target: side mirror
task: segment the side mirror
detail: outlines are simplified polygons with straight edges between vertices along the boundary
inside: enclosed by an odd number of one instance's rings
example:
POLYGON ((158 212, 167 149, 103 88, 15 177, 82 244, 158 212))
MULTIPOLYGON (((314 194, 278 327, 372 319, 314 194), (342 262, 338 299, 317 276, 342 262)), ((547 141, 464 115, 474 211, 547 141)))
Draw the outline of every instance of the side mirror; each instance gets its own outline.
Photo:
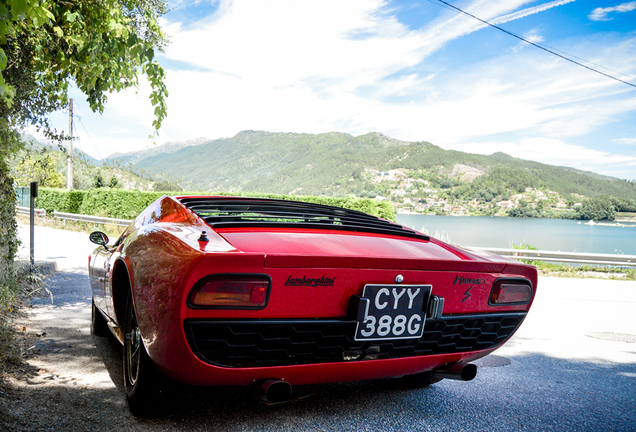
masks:
POLYGON ((96 244, 106 247, 109 241, 109 240, 108 236, 104 233, 99 231, 94 231, 96 232, 92 232, 89 236, 90 241, 96 244))

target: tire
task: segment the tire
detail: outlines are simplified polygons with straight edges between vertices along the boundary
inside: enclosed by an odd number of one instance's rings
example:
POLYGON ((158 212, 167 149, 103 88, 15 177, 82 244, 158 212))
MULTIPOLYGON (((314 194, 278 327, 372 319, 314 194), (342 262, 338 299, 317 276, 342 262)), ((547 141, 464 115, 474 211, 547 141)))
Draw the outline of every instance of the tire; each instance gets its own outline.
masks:
POLYGON ((139 329, 135 310, 131 293, 129 294, 123 328, 125 337, 123 351, 123 374, 126 397, 131 414, 140 417, 155 417, 161 410, 161 394, 163 377, 150 358, 144 346, 139 329))
POLYGON ((106 318, 102 314, 97 308, 93 298, 92 303, 91 326, 91 334, 95 336, 102 337, 108 336, 110 332, 106 318))

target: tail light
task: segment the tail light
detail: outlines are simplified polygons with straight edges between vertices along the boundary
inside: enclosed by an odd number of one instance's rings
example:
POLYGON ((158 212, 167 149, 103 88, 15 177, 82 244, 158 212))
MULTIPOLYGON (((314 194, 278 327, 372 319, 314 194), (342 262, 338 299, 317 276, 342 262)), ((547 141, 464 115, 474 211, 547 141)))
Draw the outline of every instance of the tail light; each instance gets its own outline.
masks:
POLYGON ((489 303, 492 305, 518 305, 528 303, 532 298, 532 287, 529 281, 522 279, 500 279, 496 280, 492 290, 489 303))
POLYGON ((269 295, 269 288, 271 284, 271 279, 267 275, 235 274, 225 274, 221 275, 214 275, 206 277, 197 282, 188 297, 188 305, 193 308, 239 309, 261 309, 266 306, 269 295))

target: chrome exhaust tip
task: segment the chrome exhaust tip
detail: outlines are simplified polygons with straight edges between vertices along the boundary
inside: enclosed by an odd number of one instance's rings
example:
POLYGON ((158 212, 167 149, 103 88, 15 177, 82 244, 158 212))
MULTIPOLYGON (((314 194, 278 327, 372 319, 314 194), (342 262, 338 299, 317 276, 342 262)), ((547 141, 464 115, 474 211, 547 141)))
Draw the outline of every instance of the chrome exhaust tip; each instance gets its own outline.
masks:
POLYGON ((291 399, 292 391, 292 386, 287 382, 277 379, 270 379, 258 381, 254 384, 254 389, 256 393, 256 397, 267 402, 276 403, 284 402, 291 399))

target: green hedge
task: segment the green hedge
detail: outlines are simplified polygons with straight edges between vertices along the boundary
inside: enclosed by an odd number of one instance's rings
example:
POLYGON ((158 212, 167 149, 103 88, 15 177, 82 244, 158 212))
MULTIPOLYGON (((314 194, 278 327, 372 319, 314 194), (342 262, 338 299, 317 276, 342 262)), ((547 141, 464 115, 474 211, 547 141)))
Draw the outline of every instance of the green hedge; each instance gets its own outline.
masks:
POLYGON ((247 194, 187 192, 150 192, 112 188, 103 188, 86 190, 68 191, 63 189, 45 188, 40 188, 38 197, 35 201, 36 208, 44 208, 51 216, 54 210, 61 212, 127 219, 133 219, 151 203, 164 195, 238 195, 291 200, 341 207, 360 211, 394 221, 396 216, 390 203, 374 199, 351 196, 345 197, 328 197, 264 194, 254 193, 247 194))
POLYGON ((35 207, 45 209, 48 214, 52 214, 54 210, 67 213, 80 213, 80 207, 87 191, 67 191, 66 189, 48 188, 39 188, 38 196, 35 200, 35 207))

